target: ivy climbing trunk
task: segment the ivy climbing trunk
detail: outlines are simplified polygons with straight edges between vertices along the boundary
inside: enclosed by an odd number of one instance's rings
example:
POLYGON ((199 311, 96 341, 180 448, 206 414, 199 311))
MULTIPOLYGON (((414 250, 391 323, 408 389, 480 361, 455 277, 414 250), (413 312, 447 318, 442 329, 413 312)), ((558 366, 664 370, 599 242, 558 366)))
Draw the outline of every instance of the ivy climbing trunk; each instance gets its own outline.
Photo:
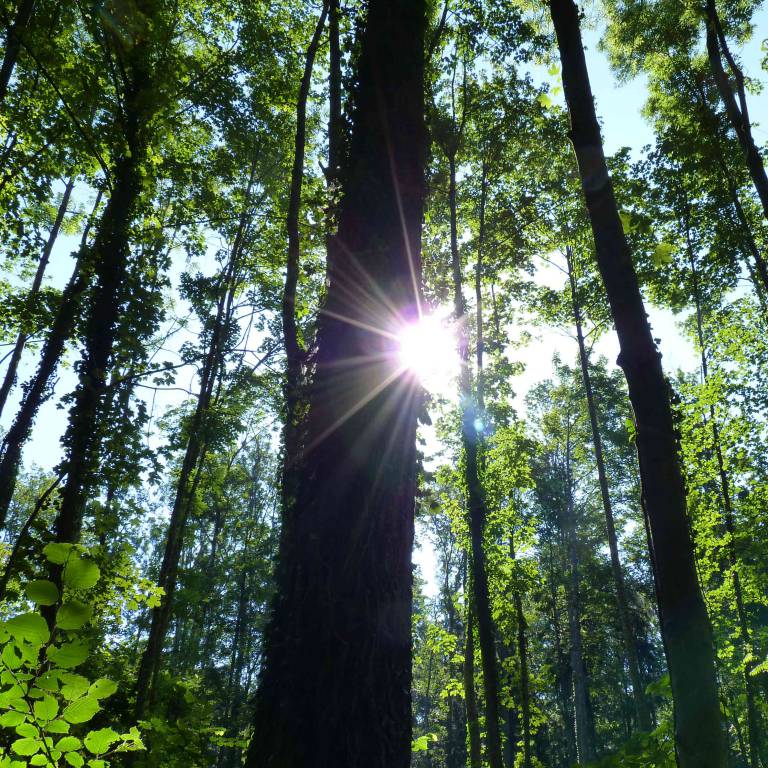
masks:
POLYGON ((635 637, 632 628, 626 592, 623 570, 620 559, 613 511, 608 483, 597 411, 589 367, 589 358, 585 342, 582 323, 582 318, 572 250, 568 247, 566 251, 567 266, 582 378, 590 421, 591 433, 602 503, 605 519, 613 579, 625 656, 630 678, 637 727, 642 731, 649 732, 652 728, 652 720, 642 681, 635 637))
POLYGON ((23 447, 29 436, 39 409, 52 393, 52 381, 67 342, 71 336, 77 317, 82 295, 88 284, 88 276, 83 268, 82 260, 87 247, 91 225, 102 196, 99 191, 90 220, 85 228, 73 272, 63 292, 41 352, 39 364, 33 377, 23 386, 23 394, 19 409, 10 428, 4 437, 0 454, 0 527, 4 525, 13 495, 20 464, 23 447))
POLYGON ((307 435, 296 501, 284 522, 276 575, 276 596, 265 640, 264 660, 254 714, 254 734, 245 764, 251 768, 302 768, 331 765, 406 768, 411 762, 411 558, 416 470, 415 429, 422 392, 414 378, 400 369, 394 335, 404 322, 417 318, 420 299, 420 247, 425 188, 424 71, 425 4, 423 0, 370 0, 361 34, 351 136, 325 305, 318 322, 316 370, 309 392, 307 435))
POLYGON ((605 159, 582 43, 578 10, 573 0, 549 0, 560 53, 563 84, 571 122, 570 138, 573 142, 596 247, 596 255, 621 347, 619 362, 626 376, 637 427, 637 445, 642 485, 649 526, 662 633, 669 668, 675 709, 675 741, 680 768, 725 768, 728 753, 721 722, 712 633, 698 581, 687 515, 685 491, 667 385, 647 317, 628 245, 624 235, 605 159))
POLYGON ((474 660, 475 652, 474 637, 475 625, 472 607, 472 598, 467 594, 466 636, 465 641, 463 673, 464 693, 467 715, 467 737, 469 748, 468 754, 469 758, 469 768, 482 768, 482 761, 479 716, 475 686, 475 665, 474 660))
MULTIPOLYGON (((70 177, 65 186, 64 192, 48 237, 44 246, 41 256, 27 299, 27 308, 31 309, 41 287, 43 278, 49 262, 52 251, 59 234, 68 206, 74 186, 74 177, 70 177)), ((22 329, 17 336, 5 376, 0 387, 0 416, 3 411, 15 382, 21 357, 28 339, 28 334, 22 329)))

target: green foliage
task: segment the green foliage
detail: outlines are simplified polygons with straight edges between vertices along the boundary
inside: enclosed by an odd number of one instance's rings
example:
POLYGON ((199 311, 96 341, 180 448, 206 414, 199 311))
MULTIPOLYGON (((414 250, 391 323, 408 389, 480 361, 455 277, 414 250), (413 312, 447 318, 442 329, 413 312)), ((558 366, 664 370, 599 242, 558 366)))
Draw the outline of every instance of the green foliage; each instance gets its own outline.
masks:
POLYGON ((15 768, 26 766, 66 766, 94 768, 106 768, 116 754, 145 749, 136 726, 121 734, 109 727, 91 728, 87 726, 96 716, 105 700, 117 692, 118 684, 106 678, 91 679, 74 671, 87 661, 90 651, 84 635, 84 625, 90 620, 93 609, 88 600, 100 577, 99 568, 82 546, 64 544, 48 544, 43 551, 54 572, 61 574, 63 591, 50 580, 35 580, 26 585, 25 591, 29 599, 42 607, 41 612, 28 612, 9 618, 0 625, 0 713, 0 726, 8 732, 9 748, 0 748, 0 766, 15 768))

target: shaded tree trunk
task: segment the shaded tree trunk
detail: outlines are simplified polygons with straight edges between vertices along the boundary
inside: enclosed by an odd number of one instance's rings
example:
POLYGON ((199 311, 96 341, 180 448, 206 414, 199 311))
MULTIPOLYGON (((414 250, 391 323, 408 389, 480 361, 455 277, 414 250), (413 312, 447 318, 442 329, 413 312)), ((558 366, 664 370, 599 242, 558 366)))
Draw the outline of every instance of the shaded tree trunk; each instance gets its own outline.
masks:
POLYGON ((467 737, 469 748, 469 768, 482 768, 482 761, 479 716, 475 687, 474 644, 474 620, 471 597, 467 596, 467 613, 464 666, 463 670, 465 699, 467 715, 467 737))
POLYGON ((7 94, 7 89, 21 49, 23 36, 29 26, 34 11, 36 0, 22 0, 19 5, 13 22, 8 30, 6 41, 6 49, 0 69, 0 104, 2 104, 7 94))
POLYGON ((561 524, 565 540, 568 563, 568 572, 565 584, 566 605, 568 622, 570 662, 572 676, 577 758, 579 763, 586 764, 596 759, 596 740, 589 696, 589 681, 584 659, 581 622, 580 577, 576 516, 572 470, 570 437, 568 437, 565 458, 565 508, 561 510, 561 524))
POLYGON ((578 10, 573 0, 549 0, 559 48, 564 89, 571 120, 571 133, 596 246, 596 254, 620 343, 619 363, 625 372, 637 426, 637 443, 642 483, 650 531, 662 632, 670 673, 675 709, 675 736, 680 768, 724 768, 728 756, 720 716, 712 633, 697 578, 687 517, 685 493, 667 385, 644 307, 629 248, 624 235, 606 165, 581 38, 578 10))
POLYGON ((469 336, 466 320, 467 310, 463 293, 461 264, 458 246, 456 192, 456 165, 455 150, 448 153, 449 169, 449 196, 452 266, 454 294, 454 312, 459 328, 459 356, 461 368, 459 385, 462 425, 462 445, 464 452, 464 477, 467 489, 471 548, 472 590, 482 664, 485 699, 487 743, 487 754, 491 768, 502 768, 503 760, 500 729, 499 688, 495 643, 495 633, 491 611, 484 544, 484 535, 487 513, 483 489, 480 478, 478 432, 475 421, 478 417, 478 408, 473 402, 469 365, 469 336))
MULTIPOLYGON (((63 222, 74 186, 74 177, 70 177, 65 187, 62 199, 58 208, 57 213, 45 244, 27 299, 27 307, 31 308, 36 297, 39 292, 48 263, 63 222)), ((0 416, 3 411, 12 388, 16 380, 17 373, 22 354, 28 339, 28 334, 22 329, 18 334, 4 379, 0 388, 0 416)))
POLYGON ((632 696, 638 729, 648 732, 652 729, 651 717, 642 681, 635 637, 632 628, 625 586, 623 570, 620 560, 614 519, 603 453, 603 449, 595 401, 589 369, 589 360, 584 338, 580 306, 572 252, 568 247, 566 254, 573 313, 579 352, 579 358, 592 435, 592 440, 605 519, 614 585, 625 656, 632 687, 632 696))
POLYGON ((762 206, 765 217, 768 219, 768 178, 761 154, 754 141, 748 109, 743 73, 731 55, 717 9, 715 0, 707 0, 705 7, 706 19, 706 44, 709 63, 730 123, 736 134, 744 155, 747 168, 762 206), (723 64, 722 56, 726 59, 731 74, 736 84, 738 102, 723 64))
POLYGON ((284 393, 286 411, 283 440, 284 444, 282 489, 284 514, 288 511, 295 497, 301 439, 302 399, 302 365, 305 354, 298 337, 296 318, 296 294, 300 267, 301 247, 299 218, 300 214, 306 139, 306 111, 315 57, 327 16, 329 4, 325 1, 305 56, 305 63, 297 101, 294 153, 286 225, 288 237, 288 249, 285 280, 281 306, 283 337, 286 359, 284 393))
POLYGON ((353 128, 326 301, 318 323, 316 371, 310 390, 307 435, 295 505, 284 523, 276 576, 277 594, 265 640, 264 663, 255 704, 254 736, 245 761, 248 767, 301 768, 337 765, 404 768, 410 764, 411 728, 411 558, 416 470, 415 429, 422 393, 415 380, 399 368, 395 335, 404 322, 417 318, 420 295, 420 238, 424 199, 424 38, 426 17, 424 0, 370 0, 361 40, 353 128))

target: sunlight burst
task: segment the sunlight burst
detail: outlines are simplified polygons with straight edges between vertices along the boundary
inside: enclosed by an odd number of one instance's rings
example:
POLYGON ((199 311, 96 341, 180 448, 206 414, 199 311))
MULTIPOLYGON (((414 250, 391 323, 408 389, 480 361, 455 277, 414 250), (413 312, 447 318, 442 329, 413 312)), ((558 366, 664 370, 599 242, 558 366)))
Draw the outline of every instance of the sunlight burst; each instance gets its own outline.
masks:
POLYGON ((456 335, 447 318, 436 314, 423 316, 417 321, 404 327, 398 335, 398 352, 401 366, 410 372, 429 392, 443 396, 450 396, 455 388, 455 381, 459 371, 459 365, 456 335))

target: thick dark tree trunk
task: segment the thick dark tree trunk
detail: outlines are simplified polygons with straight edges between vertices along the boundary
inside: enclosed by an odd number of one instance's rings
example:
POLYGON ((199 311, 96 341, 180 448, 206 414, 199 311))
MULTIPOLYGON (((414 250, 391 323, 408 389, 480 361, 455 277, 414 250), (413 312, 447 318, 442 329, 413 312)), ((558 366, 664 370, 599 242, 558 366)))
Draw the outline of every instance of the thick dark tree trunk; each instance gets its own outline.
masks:
POLYGON ((301 440, 302 400, 302 365, 305 353, 298 336, 296 317, 296 294, 300 268, 301 244, 299 220, 304 169, 306 134, 306 112, 315 58, 325 24, 329 6, 326 0, 306 52, 304 69, 297 100, 294 152, 286 225, 288 237, 288 249, 285 280, 281 305, 283 338, 286 358, 284 390, 285 406, 285 421, 283 439, 283 472, 282 483, 283 509, 286 514, 296 497, 296 484, 299 477, 299 461, 301 440))
POLYGON ((500 725, 498 669, 496 657, 494 625, 491 612, 484 542, 484 535, 487 511, 480 475, 477 421, 479 409, 473 403, 469 364, 469 334, 466 321, 466 305, 463 293, 462 272, 458 247, 456 192, 456 169, 455 154, 449 151, 449 196, 452 266, 454 294, 454 312, 459 328, 459 354, 461 369, 459 386, 462 415, 462 444, 464 451, 464 472, 468 499, 473 597, 482 665, 486 715, 487 755, 491 768, 503 768, 500 725))
POLYGON ((698 582, 687 516, 685 492, 668 390, 645 310, 629 248, 624 235, 605 160, 581 38, 578 10, 573 0, 549 0, 560 52, 564 90, 571 118, 571 133, 596 246, 597 258, 620 343, 619 363, 626 375, 637 426, 637 443, 643 489, 650 530, 662 631, 670 674, 675 708, 675 734, 680 768, 724 768, 727 760, 726 742, 723 734, 716 678, 712 632, 698 582))
POLYGON ((311 766, 355 766, 405 768, 410 764, 411 726, 411 560, 416 466, 415 429, 422 393, 414 378, 399 367, 395 335, 402 323, 417 318, 420 295, 420 239, 424 197, 424 39, 426 16, 424 0, 370 0, 361 41, 352 136, 326 302, 318 324, 316 373, 309 394, 307 440, 295 505, 284 524, 276 576, 277 593, 265 641, 264 662, 255 708, 254 734, 246 760, 248 768, 307 768, 311 766))
POLYGON ((590 685, 583 652, 580 586, 580 576, 576 512, 574 500, 574 487, 571 463, 571 444, 568 436, 565 457, 565 462, 566 506, 561 511, 561 525, 567 550, 568 570, 565 586, 566 605, 568 622, 570 662, 572 676, 577 756, 579 763, 586 765, 596 759, 596 739, 590 701, 590 685))
POLYGON ((625 586, 623 570, 620 560, 614 519, 603 453, 603 449, 595 401, 589 369, 589 359, 583 332, 581 311, 572 253, 568 247, 566 254, 574 320, 579 351, 580 365, 590 421, 594 451, 602 502, 606 523, 607 537, 624 650, 632 688, 632 694, 638 729, 648 732, 652 729, 651 716, 642 681, 635 637, 632 628, 625 586))
POLYGON ((0 70, 0 104, 2 104, 6 96, 9 83, 21 49, 23 36, 29 26, 34 11, 36 0, 22 0, 19 5, 13 22, 7 33, 5 52, 0 70))
MULTIPOLYGON (((74 177, 70 177, 65 187, 62 199, 58 208, 56 216, 42 252, 40 260, 27 299, 27 306, 31 307, 40 289, 49 260, 63 222, 74 186, 74 177)), ((0 388, 0 416, 3 411, 12 388, 15 382, 22 354, 28 339, 28 334, 23 330, 18 334, 4 379, 0 388)))
POLYGON ((768 219, 768 178, 762 157, 753 137, 746 99, 745 83, 743 73, 731 55, 718 13, 715 0, 707 0, 705 7, 706 43, 709 63, 730 123, 736 134, 744 155, 747 168, 761 203, 765 217, 768 219), (722 56, 725 56, 731 74, 736 84, 738 102, 732 87, 730 79, 723 66, 722 56))

